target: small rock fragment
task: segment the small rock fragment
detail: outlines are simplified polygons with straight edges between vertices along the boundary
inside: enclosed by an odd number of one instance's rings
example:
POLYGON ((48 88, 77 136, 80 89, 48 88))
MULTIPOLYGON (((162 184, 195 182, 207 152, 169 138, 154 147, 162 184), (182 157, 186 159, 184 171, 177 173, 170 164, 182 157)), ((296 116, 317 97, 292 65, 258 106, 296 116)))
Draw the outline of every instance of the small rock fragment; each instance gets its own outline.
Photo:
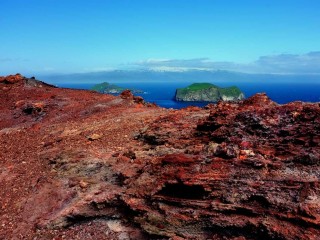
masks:
POLYGON ((102 138, 102 135, 94 133, 94 134, 87 136, 87 139, 90 141, 94 141, 99 139, 102 138))

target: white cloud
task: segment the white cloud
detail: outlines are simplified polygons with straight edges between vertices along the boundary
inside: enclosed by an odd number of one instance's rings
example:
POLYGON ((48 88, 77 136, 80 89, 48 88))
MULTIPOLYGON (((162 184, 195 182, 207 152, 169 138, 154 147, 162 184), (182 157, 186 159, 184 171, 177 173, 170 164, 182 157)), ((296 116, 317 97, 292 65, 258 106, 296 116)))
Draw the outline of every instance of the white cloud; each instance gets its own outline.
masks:
POLYGON ((310 53, 298 55, 296 54, 284 54, 269 56, 263 56, 258 59, 255 63, 255 65, 263 70, 265 69, 274 71, 277 73, 301 73, 316 74, 320 74, 320 52, 310 52, 310 53))
POLYGON ((83 72, 97 72, 108 71, 112 71, 116 70, 116 68, 110 67, 94 67, 90 68, 85 68, 84 67, 83 72))
POLYGON ((43 71, 51 71, 55 70, 55 68, 46 66, 46 67, 43 68, 43 71))
POLYGON ((266 56, 262 56, 256 61, 246 64, 226 61, 224 62, 219 62, 213 61, 208 58, 182 59, 150 59, 133 63, 135 66, 149 69, 162 70, 164 71, 168 70, 182 71, 198 69, 199 70, 224 70, 251 73, 263 73, 286 74, 320 74, 320 52, 310 52, 310 53, 298 55, 299 54, 285 54, 266 56))

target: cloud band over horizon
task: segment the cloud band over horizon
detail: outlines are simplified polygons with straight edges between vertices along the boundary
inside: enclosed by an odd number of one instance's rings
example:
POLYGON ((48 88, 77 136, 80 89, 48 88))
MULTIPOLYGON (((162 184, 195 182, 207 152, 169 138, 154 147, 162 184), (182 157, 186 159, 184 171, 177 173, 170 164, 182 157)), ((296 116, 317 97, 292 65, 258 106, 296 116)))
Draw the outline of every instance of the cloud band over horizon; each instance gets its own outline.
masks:
POLYGON ((320 74, 320 51, 316 51, 303 54, 284 54, 264 56, 259 57, 256 61, 249 63, 239 63, 228 61, 213 61, 209 58, 178 59, 150 59, 133 63, 131 64, 137 67, 156 70, 171 71, 200 70, 222 70, 249 73, 258 73, 281 74, 320 74))
MULTIPOLYGON (((284 74, 307 75, 320 75, 320 51, 315 51, 304 54, 285 54, 261 56, 255 61, 247 63, 239 63, 231 61, 215 61, 210 58, 172 59, 157 59, 157 58, 125 63, 125 64, 106 65, 102 64, 99 66, 84 66, 80 71, 69 67, 67 73, 53 64, 44 65, 40 65, 36 68, 28 67, 33 63, 32 59, 13 58, 5 57, 0 58, 1 65, 8 67, 7 71, 2 72, 3 75, 18 72, 34 75, 35 74, 52 74, 56 73, 60 74, 71 73, 99 72, 119 70, 143 70, 170 71, 179 72, 192 70, 215 71, 219 70, 253 74, 284 74)), ((71 61, 69 65, 73 65, 71 61)))

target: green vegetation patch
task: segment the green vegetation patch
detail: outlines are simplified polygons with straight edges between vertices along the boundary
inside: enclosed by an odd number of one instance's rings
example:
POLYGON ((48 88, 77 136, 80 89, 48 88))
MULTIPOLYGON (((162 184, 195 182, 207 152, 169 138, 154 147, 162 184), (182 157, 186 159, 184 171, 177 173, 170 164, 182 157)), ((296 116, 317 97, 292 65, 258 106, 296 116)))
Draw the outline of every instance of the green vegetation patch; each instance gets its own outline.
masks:
POLYGON ((209 83, 194 83, 192 84, 185 89, 187 89, 193 91, 201 90, 206 89, 212 87, 219 88, 219 87, 213 84, 209 83))
POLYGON ((113 84, 109 84, 108 82, 104 82, 99 84, 94 85, 91 89, 92 90, 102 93, 107 90, 116 90, 120 92, 126 89, 113 84))
POLYGON ((207 89, 211 88, 215 88, 219 90, 220 94, 228 96, 233 96, 238 95, 242 93, 240 89, 238 87, 234 86, 223 88, 219 87, 216 85, 209 83, 194 83, 185 88, 181 88, 177 89, 177 93, 178 92, 181 94, 185 94, 191 91, 198 91, 207 89))
POLYGON ((233 96, 240 95, 242 93, 240 89, 239 88, 235 86, 230 86, 232 87, 223 88, 219 88, 220 93, 223 95, 229 96, 233 96))
POLYGON ((175 99, 178 101, 213 101, 213 102, 221 100, 231 101, 234 100, 239 100, 244 98, 244 95, 239 88, 235 86, 223 88, 221 88, 216 85, 209 83, 194 83, 185 88, 181 88, 177 89, 175 99))
POLYGON ((213 87, 214 88, 218 88, 217 86, 210 83, 194 83, 189 86, 185 88, 181 88, 177 89, 177 92, 180 94, 186 94, 191 91, 198 91, 206 89, 213 87))

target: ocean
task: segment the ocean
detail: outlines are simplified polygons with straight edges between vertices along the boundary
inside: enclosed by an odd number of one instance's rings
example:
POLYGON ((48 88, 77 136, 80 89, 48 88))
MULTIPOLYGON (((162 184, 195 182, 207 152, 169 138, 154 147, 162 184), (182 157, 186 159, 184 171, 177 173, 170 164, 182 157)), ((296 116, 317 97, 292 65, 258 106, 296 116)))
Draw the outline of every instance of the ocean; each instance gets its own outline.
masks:
MULTIPOLYGON (((217 85, 221 87, 226 87, 236 85, 241 89, 247 98, 257 93, 265 92, 272 100, 280 104, 282 104, 294 101, 316 102, 320 102, 320 83, 257 83, 237 82, 236 84, 231 82, 219 82, 217 85)), ((150 82, 124 82, 118 83, 114 82, 116 85, 127 88, 140 89, 146 93, 140 94, 136 94, 142 97, 148 102, 155 103, 160 106, 166 108, 180 109, 189 106, 204 106, 208 104, 207 102, 178 102, 174 101, 175 92, 177 88, 185 87, 191 84, 191 82, 174 82, 170 83, 150 82)), ((78 89, 90 89, 94 84, 69 84, 58 84, 59 87, 62 87, 78 89)))

